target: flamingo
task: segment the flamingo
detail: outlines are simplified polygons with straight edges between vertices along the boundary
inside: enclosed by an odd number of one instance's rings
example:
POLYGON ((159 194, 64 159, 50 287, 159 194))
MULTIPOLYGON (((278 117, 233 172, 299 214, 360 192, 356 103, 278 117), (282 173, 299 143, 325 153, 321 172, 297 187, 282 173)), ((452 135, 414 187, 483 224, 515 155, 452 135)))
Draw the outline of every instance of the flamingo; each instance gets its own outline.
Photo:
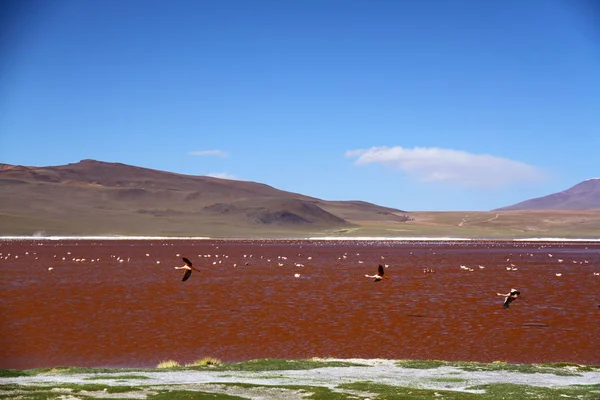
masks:
POLYGON ((512 302, 520 296, 520 291, 516 290, 518 289, 511 288, 510 292, 507 294, 497 293, 497 295, 506 297, 505 298, 505 300, 503 304, 503 308, 506 309, 509 307, 512 302))
POLYGON ((379 264, 378 269, 378 273, 373 275, 371 275, 365 274, 365 277, 372 278, 373 278, 375 282, 381 281, 384 277, 384 269, 383 265, 379 264))
POLYGON ((199 272, 201 271, 193 267, 191 262, 188 258, 182 257, 182 261, 183 260, 185 264, 183 266, 179 267, 173 267, 176 269, 184 269, 186 270, 183 277, 182 281, 184 281, 188 280, 191 275, 193 269, 199 272))

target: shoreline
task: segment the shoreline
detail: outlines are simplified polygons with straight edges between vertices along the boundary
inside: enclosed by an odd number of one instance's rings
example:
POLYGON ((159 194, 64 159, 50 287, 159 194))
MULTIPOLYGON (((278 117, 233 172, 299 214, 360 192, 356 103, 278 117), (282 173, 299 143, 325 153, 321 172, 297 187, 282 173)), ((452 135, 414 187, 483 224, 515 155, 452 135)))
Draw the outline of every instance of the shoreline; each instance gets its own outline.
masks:
POLYGON ((196 367, 139 369, 61 368, 30 370, 31 375, 7 376, 7 370, 0 370, 0 395, 42 394, 64 390, 71 396, 80 394, 87 398, 117 398, 150 398, 158 394, 166 395, 184 392, 191 398, 205 392, 224 399, 236 398, 251 399, 302 399, 312 392, 317 399, 371 399, 384 395, 387 399, 404 398, 434 399, 448 395, 455 399, 462 395, 477 395, 479 399, 498 399, 508 395, 519 399, 575 397, 589 399, 600 397, 600 368, 573 364, 535 364, 479 363, 407 360, 314 358, 306 360, 259 359, 241 363, 196 367))
POLYGON ((234 237, 230 238, 201 236, 197 237, 169 236, 0 236, 0 241, 25 240, 183 240, 206 241, 395 241, 418 242, 433 242, 438 241, 447 242, 454 241, 458 242, 462 241, 467 242, 486 242, 490 241, 499 242, 600 242, 600 238, 569 238, 547 237, 515 238, 476 238, 454 237, 344 237, 334 236, 312 237, 267 238, 246 238, 234 237))

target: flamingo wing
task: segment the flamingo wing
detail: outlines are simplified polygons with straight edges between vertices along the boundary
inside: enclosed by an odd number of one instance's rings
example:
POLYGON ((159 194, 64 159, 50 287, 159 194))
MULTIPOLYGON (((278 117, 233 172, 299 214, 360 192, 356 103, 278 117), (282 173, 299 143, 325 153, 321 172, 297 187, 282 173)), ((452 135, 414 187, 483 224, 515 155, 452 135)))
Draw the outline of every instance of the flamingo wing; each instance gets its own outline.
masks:
POLYGON ((514 298, 510 297, 506 297, 502 308, 507 309, 514 300, 514 298))
POLYGON ((382 277, 383 277, 384 273, 384 267, 380 264, 378 267, 378 275, 382 277))
POLYGON ((191 269, 187 269, 183 277, 182 281, 185 281, 189 279, 191 275, 192 271, 191 269))
POLYGON ((182 259, 187 266, 192 267, 192 263, 188 258, 182 257, 182 259))

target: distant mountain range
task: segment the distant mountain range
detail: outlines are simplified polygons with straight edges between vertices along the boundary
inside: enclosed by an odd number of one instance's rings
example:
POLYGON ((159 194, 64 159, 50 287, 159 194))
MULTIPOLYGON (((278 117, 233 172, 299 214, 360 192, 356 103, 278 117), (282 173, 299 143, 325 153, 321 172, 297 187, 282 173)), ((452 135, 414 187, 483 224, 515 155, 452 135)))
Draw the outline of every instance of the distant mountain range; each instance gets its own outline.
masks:
POLYGON ((280 190, 264 184, 200 176, 193 176, 93 160, 84 160, 77 163, 59 166, 33 167, 0 164, 0 235, 31 235, 35 233, 57 235, 100 235, 227 236, 268 235, 307 234, 348 229, 356 225, 353 221, 405 221, 409 218, 403 211, 360 201, 329 201, 280 190))
POLYGON ((564 191, 537 198, 524 201, 510 206, 499 208, 493 211, 524 210, 585 210, 600 209, 600 178, 593 178, 582 182, 564 191))
POLYGON ((84 160, 77 163, 59 166, 37 167, 0 164, 0 236, 178 236, 238 238, 349 237, 463 237, 484 238, 543 237, 597 237, 600 233, 600 179, 590 179, 562 192, 487 212, 407 212, 362 201, 329 201, 282 190, 260 183, 179 174, 122 164, 90 160, 84 160))

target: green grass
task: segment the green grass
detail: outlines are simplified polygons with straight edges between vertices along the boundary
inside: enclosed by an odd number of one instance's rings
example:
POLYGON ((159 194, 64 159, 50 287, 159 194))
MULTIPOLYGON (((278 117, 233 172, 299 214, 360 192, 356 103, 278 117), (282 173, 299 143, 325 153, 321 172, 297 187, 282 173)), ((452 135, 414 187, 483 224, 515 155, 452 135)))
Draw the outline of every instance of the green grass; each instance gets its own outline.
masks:
POLYGON ((396 362, 396 366, 397 365, 404 368, 423 369, 432 369, 444 366, 450 365, 450 363, 445 361, 431 360, 401 360, 396 362))
POLYGON ((133 386, 115 386, 99 384, 92 384, 94 383, 86 384, 62 383, 57 384, 53 384, 51 388, 57 388, 68 389, 75 393, 83 391, 93 392, 96 391, 103 391, 109 393, 124 393, 136 391, 141 390, 137 387, 133 386))
POLYGON ((549 399, 576 398, 580 400, 596 400, 600 399, 600 384, 592 385, 578 385, 561 388, 554 388, 530 386, 505 383, 499 384, 476 386, 468 389, 484 389, 489 399, 500 399, 504 398, 519 399, 549 399))
POLYGON ((41 389, 47 389, 47 387, 41 386, 31 386, 27 385, 11 384, 1 384, 0 386, 0 390, 3 391, 14 391, 18 390, 27 391, 33 391, 41 389))
POLYGON ((323 361, 310 359, 302 360, 270 359, 258 359, 235 363, 228 363, 217 367, 217 370, 230 371, 263 371, 286 370, 304 370, 329 367, 365 366, 362 364, 340 361, 323 361))
POLYGON ((580 372, 591 372, 600 370, 600 366, 593 366, 583 365, 572 363, 543 363, 541 364, 536 364, 542 367, 560 368, 569 369, 573 369, 580 372))
POLYGON ((350 400, 359 398, 356 395, 334 391, 326 387, 316 386, 294 385, 263 385, 240 383, 228 383, 226 384, 219 384, 220 386, 227 387, 237 387, 253 389, 265 389, 265 391, 275 389, 281 389, 299 392, 304 397, 302 398, 317 400, 350 400))
POLYGON ((578 373, 564 368, 551 365, 544 366, 536 364, 511 364, 503 362, 497 362, 485 364, 486 363, 476 363, 470 362, 468 363, 459 363, 458 367, 465 371, 506 371, 531 374, 540 373, 546 373, 561 376, 581 376, 578 373))
MULTIPOLYGON (((292 385, 279 386, 257 385, 237 383, 218 385, 225 387, 237 386, 241 388, 254 389, 253 393, 259 393, 262 388, 265 394, 274 389, 281 389, 295 391, 301 394, 305 399, 320 400, 352 400, 363 399, 367 397, 379 400, 432 400, 436 399, 455 400, 495 400, 508 399, 531 400, 550 400, 564 398, 575 398, 579 400, 598 400, 600 396, 600 384, 591 385, 550 388, 511 384, 493 384, 468 387, 468 390, 480 391, 476 393, 434 389, 426 389, 388 385, 368 381, 338 385, 335 391, 327 387, 292 385)), ((92 385, 63 384, 52 386, 53 390, 45 386, 0 385, 0 392, 14 392, 0 394, 0 399, 10 399, 19 398, 25 400, 57 399, 69 394, 82 399, 102 398, 94 396, 94 392, 100 391, 115 394, 131 392, 137 389, 130 387, 113 387, 101 385, 92 385), (67 389, 62 391, 55 389, 67 389)), ((153 400, 206 400, 210 399, 219 400, 237 400, 249 398, 220 393, 210 393, 201 391, 157 389, 147 388, 151 390, 146 398, 153 400)))
POLYGON ((315 386, 285 386, 286 389, 296 390, 300 391, 304 393, 303 397, 307 399, 318 400, 346 400, 357 399, 356 395, 349 395, 351 394, 337 392, 325 387, 315 386))
MULTIPOLYGON (((17 398, 23 400, 34 400, 63 399, 69 395, 74 395, 78 398, 83 399, 96 399, 105 398, 102 396, 95 397, 93 393, 87 393, 83 394, 80 390, 66 391, 51 391, 49 388, 36 386, 38 387, 21 387, 17 388, 18 392, 6 394, 0 394, 0 399, 13 399, 17 398)), ((156 400, 177 400, 181 399, 192 400, 247 400, 247 398, 240 397, 223 394, 219 394, 193 391, 175 390, 158 390, 156 394, 150 394, 145 398, 156 400)), ((124 393, 133 391, 133 389, 126 391, 106 391, 109 393, 124 393)), ((5 390, 1 386, 0 390, 5 390)), ((114 399, 119 397, 110 397, 114 399)))
POLYGON ((19 393, 18 395, 12 394, 0 394, 0 399, 8 399, 12 400, 16 399, 23 400, 45 400, 60 399, 64 399, 65 393, 46 391, 39 391, 41 392, 29 393, 19 393))
POLYGON ((84 380, 131 380, 135 379, 137 380, 150 379, 149 377, 141 375, 95 375, 97 376, 87 377, 89 378, 84 378, 84 380))
POLYGON ((176 361, 172 360, 161 361, 156 368, 99 368, 77 367, 63 367, 41 368, 24 370, 6 369, 4 370, 0 369, 0 378, 20 377, 44 374, 53 375, 90 374, 107 374, 137 372, 161 372, 161 370, 175 368, 183 370, 189 369, 194 370, 200 370, 210 368, 211 370, 228 371, 261 371, 284 370, 298 370, 331 367, 360 366, 365 366, 365 364, 341 361, 331 361, 315 359, 297 360, 273 359, 259 359, 233 363, 227 363, 221 364, 220 360, 210 357, 206 357, 193 363, 182 366, 176 361))
MULTIPOLYGON (((505 383, 471 386, 466 390, 478 392, 442 390, 388 385, 369 381, 339 384, 335 389, 319 386, 285 385, 278 386, 235 383, 217 385, 224 387, 236 387, 249 389, 249 396, 255 397, 263 391, 264 397, 268 399, 269 392, 276 389, 295 391, 307 399, 320 400, 355 400, 369 398, 380 400, 399 400, 403 399, 422 400, 444 399, 449 400, 495 400, 508 399, 531 400, 549 400, 565 398, 575 398, 581 400, 600 400, 600 384, 592 385, 575 385, 567 387, 540 387, 505 383)), ((200 399, 233 400, 250 398, 221 393, 210 393, 201 391, 183 390, 175 386, 171 391, 160 384, 156 389, 151 386, 140 388, 128 386, 110 386, 91 384, 59 384, 50 386, 0 385, 0 399, 13 399, 17 398, 26 400, 57 399, 69 394, 81 399, 102 398, 101 394, 95 397, 94 392, 113 394, 115 399, 120 394, 143 390, 149 399, 157 400, 168 399, 200 399)))
POLYGON ((431 378, 430 380, 434 382, 454 383, 463 383, 468 381, 466 379, 458 378, 454 378, 450 377, 448 378, 431 378))
POLYGON ((535 373, 547 373, 562 376, 579 376, 578 372, 588 372, 600 370, 598 366, 584 366, 576 364, 562 363, 532 364, 512 364, 498 361, 490 363, 464 362, 453 362, 434 360, 402 360, 395 362, 398 366, 406 368, 423 369, 432 369, 445 366, 454 367, 467 371, 505 371, 534 374, 535 373))
POLYGON ((53 367, 51 368, 38 368, 34 369, 22 370, 8 369, 0 370, 0 378, 20 377, 37 375, 44 374, 60 375, 63 374, 91 373, 108 372, 120 371, 116 369, 90 368, 72 367, 53 367))
POLYGON ((317 400, 344 400, 364 398, 368 392, 374 396, 367 396, 379 400, 399 400, 403 399, 422 400, 444 399, 449 400, 496 400, 507 399, 530 400, 551 400, 563 398, 576 398, 580 400, 600 400, 600 385, 578 386, 573 386, 562 388, 550 388, 511 384, 494 384, 468 387, 469 391, 479 391, 475 393, 464 391, 455 391, 439 389, 427 389, 388 385, 367 381, 339 385, 335 388, 341 391, 335 391, 325 387, 315 386, 296 386, 292 385, 278 386, 272 386, 236 383, 232 384, 225 384, 221 386, 234 386, 258 389, 262 388, 269 389, 279 388, 301 392, 305 398, 317 400), (361 392, 366 394, 359 396, 353 393, 361 392))
MULTIPOLYGON (((294 391, 307 399, 320 400, 358 400, 368 398, 382 400, 411 399, 484 400, 517 399, 521 400, 575 398, 581 400, 600 400, 600 383, 595 385, 573 385, 565 387, 541 387, 506 383, 471 386, 462 391, 452 389, 466 386, 469 380, 461 377, 436 377, 437 372, 433 370, 430 377, 417 380, 414 387, 388 385, 372 381, 363 381, 341 384, 334 389, 322 386, 244 384, 240 383, 214 384, 224 387, 236 387, 249 389, 247 397, 269 397, 269 391, 280 389, 294 391), (446 386, 442 389, 424 389, 423 386, 446 386)), ((145 369, 59 367, 27 370, 0 370, 0 379, 41 374, 64 374, 85 373, 96 374, 86 380, 111 380, 119 386, 96 383, 60 383, 27 385, 13 384, 0 385, 0 399, 22 399, 26 400, 57 399, 69 395, 82 399, 100 398, 106 393, 118 398, 120 393, 136 392, 150 399, 205 399, 232 400, 245 398, 225 393, 212 393, 190 390, 179 385, 143 385, 133 386, 126 380, 151 379, 143 375, 144 371, 161 372, 169 369, 145 369)), ((543 373, 568 376, 577 376, 585 372, 600 372, 600 367, 566 363, 531 364, 511 364, 504 362, 483 363, 467 362, 451 362, 436 360, 401 360, 396 362, 398 366, 406 368, 431 369, 442 367, 452 367, 465 371, 505 371, 528 374, 543 373)), ((231 371, 233 377, 237 371, 259 372, 272 371, 272 379, 285 377, 285 373, 279 373, 274 371, 303 370, 330 367, 369 366, 365 364, 324 359, 287 360, 282 359, 260 359, 242 362, 217 365, 198 361, 194 367, 174 367, 181 371, 192 370, 231 371)), ((199 386, 198 390, 211 390, 199 386)))
POLYGON ((164 390, 154 395, 150 395, 146 398, 149 400, 207 400, 249 400, 246 398, 225 394, 201 392, 180 390, 164 390))
MULTIPOLYGON (((132 369, 124 368, 104 368, 82 367, 72 366, 74 367, 68 367, 60 366, 62 367, 40 368, 21 371, 24 372, 29 376, 34 375, 62 375, 83 374, 116 373, 127 372, 132 369)), ((145 369, 145 370, 150 371, 154 371, 154 369, 145 369)), ((144 369, 135 369, 136 371, 140 371, 144 370, 144 369)))
MULTIPOLYGON (((241 362, 220 364, 220 360, 208 357, 183 366, 173 360, 164 361, 155 368, 108 368, 64 367, 42 368, 24 370, 6 369, 0 371, 0 378, 32 376, 40 374, 66 375, 75 374, 119 374, 147 372, 159 372, 163 369, 176 368, 183 370, 189 369, 194 370, 208 369, 222 371, 264 371, 312 369, 330 367, 368 366, 360 363, 341 361, 330 361, 323 359, 288 360, 284 359, 258 359, 241 362)), ((600 366, 591 366, 568 363, 520 364, 512 364, 504 362, 481 363, 473 362, 456 362, 436 360, 400 360, 395 363, 402 368, 431 369, 447 366, 457 368, 467 371, 509 371, 525 373, 548 373, 565 376, 577 376, 579 372, 587 372, 600 371, 600 366)), ((144 379, 140 376, 134 376, 138 379, 144 379)), ((113 379, 109 375, 106 379, 113 379)), ((124 375, 125 378, 133 375, 124 375)))
MULTIPOLYGON (((189 369, 200 370, 208 368, 220 371, 263 371, 312 369, 330 367, 363 366, 368 365, 353 362, 339 361, 330 361, 323 359, 288 360, 284 359, 258 359, 241 362, 221 364, 219 360, 208 356, 193 363, 182 366, 175 360, 162 361, 156 368, 99 368, 77 367, 64 367, 42 368, 23 370, 8 369, 0 370, 0 378, 32 376, 40 374, 66 375, 75 374, 113 374, 118 373, 125 374, 131 372, 159 372, 163 369, 176 368, 183 370, 189 369)), ((512 364, 504 362, 481 363, 473 362, 456 362, 436 360, 400 360, 395 363, 402 368, 431 369, 447 366, 459 368, 465 371, 509 371, 525 373, 548 373, 566 376, 577 376, 579 372, 587 372, 600 371, 600 366, 591 366, 568 363, 520 364, 512 364)), ((135 377, 139 379, 144 379, 140 376, 135 377)), ((108 376, 107 379, 114 379, 108 376)), ((130 377, 133 375, 124 375, 130 377)))
MULTIPOLYGON (((341 389, 351 390, 372 393, 377 400, 393 400, 400 399, 423 400, 427 399, 462 400, 489 400, 479 394, 463 392, 457 392, 445 390, 438 390, 414 388, 395 386, 383 384, 379 384, 374 382, 354 382, 356 383, 344 384, 337 386, 341 389)), ((522 400, 519 397, 515 399, 522 400)))
MULTIPOLYGON (((14 384, 0 385, 0 391, 24 392, 32 395, 36 395, 42 392, 48 392, 52 394, 59 392, 57 389, 65 389, 62 394, 66 392, 75 394, 79 394, 84 391, 87 392, 104 392, 113 394, 116 393, 128 393, 141 390, 140 388, 133 386, 116 386, 97 384, 85 384, 63 383, 56 383, 51 385, 26 385, 14 384), (51 391, 53 389, 56 391, 51 391)), ((12 395, 14 398, 14 393, 12 395)))
POLYGON ((20 377, 24 376, 28 376, 32 375, 26 370, 21 370, 7 369, 5 370, 0 370, 0 378, 20 377))
POLYGON ((423 400, 436 399, 459 400, 499 400, 503 399, 534 400, 552 400, 564 398, 576 398, 580 400, 600 400, 600 384, 587 386, 572 386, 564 388, 552 388, 510 384, 493 384, 469 387, 468 390, 476 390, 485 391, 485 393, 460 392, 444 390, 412 388, 387 385, 370 382, 358 382, 340 385, 339 388, 374 393, 378 400, 396 400, 402 399, 423 400))

